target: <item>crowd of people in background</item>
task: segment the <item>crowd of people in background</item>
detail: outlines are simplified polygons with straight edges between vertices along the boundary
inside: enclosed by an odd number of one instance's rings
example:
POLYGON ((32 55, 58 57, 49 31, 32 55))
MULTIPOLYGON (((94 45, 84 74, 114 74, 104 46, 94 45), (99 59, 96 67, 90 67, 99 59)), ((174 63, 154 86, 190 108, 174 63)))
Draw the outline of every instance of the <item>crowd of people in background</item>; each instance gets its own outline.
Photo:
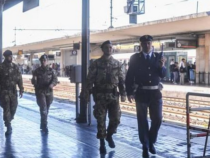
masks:
MULTIPOLYGON (((190 62, 187 63, 185 59, 183 58, 180 63, 177 62, 172 59, 171 58, 169 70, 170 70, 170 82, 174 84, 180 84, 182 85, 186 83, 186 82, 193 83, 194 83, 195 79, 195 73, 196 63, 193 64, 190 62)), ((57 76, 61 76, 68 77, 70 76, 70 66, 65 66, 62 70, 59 63, 50 63, 49 66, 53 69, 57 76)), ((31 66, 26 64, 18 64, 20 71, 23 74, 30 74, 40 66, 40 64, 32 64, 31 66)), ((123 61, 119 61, 123 64, 123 70, 126 74, 128 67, 128 61, 124 60, 121 60, 123 61)))
POLYGON ((19 69, 22 74, 31 74, 32 70, 32 69, 29 65, 25 64, 19 64, 18 62, 17 66, 18 64, 19 69))
MULTIPOLYGON (((41 65, 37 63, 38 64, 32 64, 31 66, 28 64, 19 64, 18 62, 17 66, 18 64, 19 69, 22 74, 31 74, 41 65)), ((58 63, 53 63, 48 65, 53 69, 57 76, 61 76, 61 71, 60 64, 58 63)))
POLYGON ((186 60, 183 58, 180 63, 176 62, 175 63, 173 59, 171 59, 170 66, 170 81, 175 84, 180 83, 182 85, 184 84, 186 80, 190 83, 194 83, 195 79, 195 75, 196 63, 192 64, 191 62, 186 63, 186 60))

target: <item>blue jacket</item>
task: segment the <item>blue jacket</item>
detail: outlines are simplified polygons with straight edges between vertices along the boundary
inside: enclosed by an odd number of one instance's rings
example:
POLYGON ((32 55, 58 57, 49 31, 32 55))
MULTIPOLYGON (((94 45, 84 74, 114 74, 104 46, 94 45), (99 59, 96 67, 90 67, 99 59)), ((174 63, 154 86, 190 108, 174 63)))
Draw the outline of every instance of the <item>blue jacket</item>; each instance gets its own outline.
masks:
POLYGON ((160 54, 159 53, 155 53, 153 52, 149 61, 149 62, 146 60, 144 55, 141 51, 140 53, 133 54, 130 59, 128 71, 126 77, 126 89, 127 95, 133 95, 134 93, 134 88, 136 84, 139 86, 156 86, 159 84, 160 80, 160 78, 164 78, 166 75, 166 68, 164 67, 161 68, 159 65, 159 61, 161 58, 160 54))

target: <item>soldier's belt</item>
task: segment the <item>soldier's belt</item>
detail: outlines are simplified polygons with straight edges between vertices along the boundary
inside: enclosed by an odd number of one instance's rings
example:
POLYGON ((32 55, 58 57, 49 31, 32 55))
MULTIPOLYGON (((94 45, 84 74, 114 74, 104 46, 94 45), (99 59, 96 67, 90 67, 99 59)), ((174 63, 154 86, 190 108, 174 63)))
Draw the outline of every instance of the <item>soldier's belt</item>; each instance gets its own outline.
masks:
POLYGON ((114 89, 96 89, 96 92, 99 93, 113 93, 114 91, 114 89))
POLYGON ((138 88, 140 88, 140 89, 153 90, 159 89, 159 86, 143 86, 138 88))

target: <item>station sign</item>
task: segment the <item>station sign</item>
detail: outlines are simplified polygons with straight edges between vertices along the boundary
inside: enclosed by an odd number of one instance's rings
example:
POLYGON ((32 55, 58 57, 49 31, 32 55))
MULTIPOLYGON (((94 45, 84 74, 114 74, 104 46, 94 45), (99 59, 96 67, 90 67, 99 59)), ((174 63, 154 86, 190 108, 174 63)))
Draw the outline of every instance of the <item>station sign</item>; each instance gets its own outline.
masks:
POLYGON ((23 54, 23 50, 18 50, 18 55, 22 55, 23 54))
POLYGON ((175 44, 176 44, 176 48, 180 48, 191 49, 196 49, 197 47, 197 40, 195 39, 176 39, 175 44))
POLYGON ((76 56, 77 54, 77 50, 72 50, 71 52, 71 56, 76 56))

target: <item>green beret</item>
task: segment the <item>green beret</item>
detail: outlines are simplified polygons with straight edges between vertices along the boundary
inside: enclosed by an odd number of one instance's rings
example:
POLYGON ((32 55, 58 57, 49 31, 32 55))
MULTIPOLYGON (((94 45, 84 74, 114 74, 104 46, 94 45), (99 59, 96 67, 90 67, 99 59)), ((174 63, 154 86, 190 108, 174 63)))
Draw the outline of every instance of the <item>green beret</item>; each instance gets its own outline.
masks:
POLYGON ((8 56, 12 55, 12 51, 8 50, 6 50, 3 54, 3 56, 7 57, 8 56))
POLYGON ((43 55, 38 59, 40 60, 44 60, 42 59, 48 60, 48 56, 45 54, 43 55))
POLYGON ((107 44, 112 44, 111 41, 107 40, 108 41, 103 42, 101 46, 102 49, 104 45, 105 46, 107 44))

